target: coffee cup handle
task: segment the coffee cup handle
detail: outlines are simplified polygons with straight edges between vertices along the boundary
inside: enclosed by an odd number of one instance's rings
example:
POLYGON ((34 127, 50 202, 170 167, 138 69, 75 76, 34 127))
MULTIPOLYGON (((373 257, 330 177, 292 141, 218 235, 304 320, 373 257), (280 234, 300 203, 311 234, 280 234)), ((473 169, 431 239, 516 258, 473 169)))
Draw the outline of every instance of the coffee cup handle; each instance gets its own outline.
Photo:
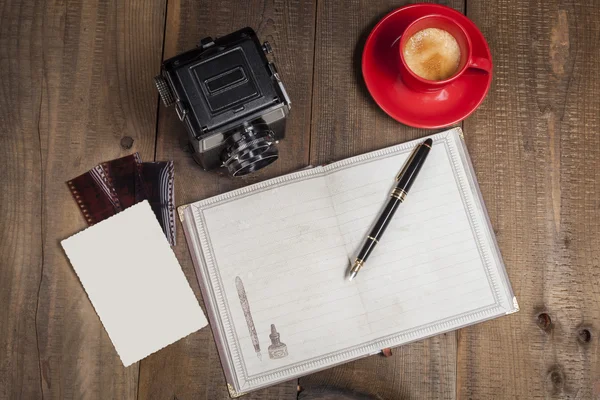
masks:
POLYGON ((484 71, 489 73, 492 69, 492 65, 491 61, 485 58, 479 57, 472 57, 469 61, 468 69, 469 68, 476 69, 484 71))

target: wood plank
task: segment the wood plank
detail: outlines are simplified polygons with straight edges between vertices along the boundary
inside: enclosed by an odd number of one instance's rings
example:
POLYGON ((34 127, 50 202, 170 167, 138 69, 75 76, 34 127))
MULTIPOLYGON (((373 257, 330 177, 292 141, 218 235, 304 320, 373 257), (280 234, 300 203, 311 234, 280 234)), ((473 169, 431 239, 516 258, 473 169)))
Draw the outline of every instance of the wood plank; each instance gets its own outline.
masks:
MULTIPOLYGON (((362 50, 367 37, 374 26, 385 14, 404 4, 394 1, 381 0, 368 2, 354 1, 333 1, 319 2, 317 17, 315 73, 311 149, 311 164, 326 163, 420 137, 431 132, 405 126, 388 117, 372 100, 364 84, 360 69, 362 50)), ((455 374, 456 338, 453 332, 394 349, 392 357, 373 356, 299 379, 303 391, 299 397, 309 399, 330 393, 333 399, 341 393, 381 398, 453 398, 455 393, 455 374)), ((443 3, 458 10, 463 11, 463 1, 452 1, 443 3)))
POLYGON ((490 43, 495 65, 495 80, 487 100, 465 124, 465 134, 482 191, 521 310, 514 315, 462 330, 458 342, 458 397, 466 399, 493 398, 552 398, 591 399, 600 396, 600 365, 598 339, 600 312, 599 272, 600 222, 598 215, 600 191, 600 83, 596 66, 600 59, 597 45, 600 38, 600 2, 556 1, 502 1, 490 7, 488 2, 468 1, 468 15, 480 28, 490 43))
POLYGON ((140 1, 118 2, 91 1, 82 3, 47 3, 34 5, 41 21, 41 32, 32 39, 44 50, 32 59, 40 59, 43 79, 37 83, 41 92, 35 110, 40 110, 39 131, 41 143, 43 172, 42 178, 43 200, 41 220, 35 223, 43 238, 43 262, 37 322, 43 395, 47 398, 68 399, 135 399, 137 394, 138 364, 125 369, 107 334, 58 242, 87 227, 64 182, 86 171, 98 163, 139 151, 143 159, 152 160, 154 154, 157 95, 152 85, 154 72, 161 58, 165 3, 140 1), (125 136, 134 139, 131 149, 123 148, 120 143, 125 136))
MULTIPOLYGON (((295 0, 289 1, 278 0, 239 2, 234 0, 214 1, 200 3, 189 0, 170 0, 168 4, 164 59, 196 46, 204 36, 219 37, 246 26, 254 27, 261 41, 269 41, 273 48, 273 58, 292 101, 292 110, 287 122, 286 138, 279 143, 280 157, 276 163, 246 178, 233 179, 216 172, 204 172, 193 161, 187 149, 187 135, 183 126, 178 120, 173 109, 160 108, 156 160, 172 159, 175 163, 176 202, 179 206, 304 167, 308 164, 309 146, 315 7, 315 2, 295 0)), ((180 399, 229 399, 225 380, 211 330, 205 328, 142 361, 140 375, 140 399, 152 398, 163 399, 176 397, 180 399)), ((298 381, 294 380, 265 390, 261 390, 244 397, 250 399, 296 399, 298 381)), ((199 288, 180 224, 178 224, 178 244, 175 251, 185 273, 201 303, 199 288)))
POLYGON ((38 124, 42 88, 41 61, 42 47, 38 39, 41 32, 42 19, 31 1, 0 1, 0 159, 4 165, 0 179, 0 281, 0 399, 41 398, 41 390, 35 322, 38 291, 42 267, 42 234, 40 228, 40 215, 42 204, 41 182, 42 183, 40 138, 38 134, 38 124))

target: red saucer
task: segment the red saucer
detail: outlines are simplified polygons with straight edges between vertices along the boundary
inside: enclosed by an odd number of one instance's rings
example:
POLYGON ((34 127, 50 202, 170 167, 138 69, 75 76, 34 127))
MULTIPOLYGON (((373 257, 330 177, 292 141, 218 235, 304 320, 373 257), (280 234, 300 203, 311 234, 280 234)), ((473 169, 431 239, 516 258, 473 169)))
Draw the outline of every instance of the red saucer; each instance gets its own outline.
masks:
POLYGON ((390 116, 400 122, 410 126, 422 128, 440 128, 459 122, 471 114, 484 99, 491 85, 492 74, 481 70, 469 69, 458 79, 436 92, 418 92, 405 87, 399 75, 399 40, 406 27, 416 19, 429 14, 437 14, 456 18, 468 33, 472 41, 473 55, 491 60, 490 50, 484 37, 472 21, 462 14, 450 8, 434 4, 413 4, 398 9, 385 16, 375 27, 366 41, 362 59, 362 73, 368 89, 377 104, 390 116))

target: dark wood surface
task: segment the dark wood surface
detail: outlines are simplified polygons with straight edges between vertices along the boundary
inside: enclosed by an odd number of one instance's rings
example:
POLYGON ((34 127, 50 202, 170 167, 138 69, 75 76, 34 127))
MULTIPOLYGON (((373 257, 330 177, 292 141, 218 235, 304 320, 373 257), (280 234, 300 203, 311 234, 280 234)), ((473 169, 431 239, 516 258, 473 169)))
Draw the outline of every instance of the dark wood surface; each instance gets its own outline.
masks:
POLYGON ((138 151, 147 161, 154 158, 157 92, 151 85, 156 66, 160 65, 165 9, 165 4, 160 2, 133 1, 123 2, 88 1, 81 3, 10 1, 0 3, 0 126, 2 162, 6 169, 1 179, 0 297, 0 399, 136 398, 139 367, 124 368, 88 298, 59 244, 61 240, 83 229, 85 223, 64 183, 100 162, 138 151), (127 136, 135 140, 131 149, 121 148, 121 139, 127 136))
POLYGON ((599 399, 600 395, 600 355, 598 343, 600 315, 600 164, 600 83, 598 71, 593 65, 600 60, 600 2, 583 3, 570 1, 533 3, 519 0, 492 8, 481 2, 468 3, 468 13, 488 39, 495 59, 495 78, 489 96, 480 109, 464 123, 468 146, 482 191, 521 311, 515 315, 459 331, 457 380, 458 398, 537 398, 599 399))
MULTIPOLYGON (((125 369, 58 242, 86 226, 64 183, 102 161, 139 151, 143 160, 175 160, 177 205, 190 202, 313 164, 324 163, 423 136, 429 131, 405 127, 385 115, 370 98, 359 73, 360 55, 366 36, 378 19, 405 1, 278 0, 242 2, 231 0, 89 1, 83 2, 0 0, 0 160, 4 168, 0 181, 0 399, 227 399, 228 395, 212 334, 207 327, 125 369), (274 47, 274 58, 293 102, 286 138, 280 145, 281 158, 275 165, 247 179, 237 181, 198 169, 187 150, 186 136, 172 109, 161 107, 152 80, 162 60, 194 46, 202 36, 219 36, 244 26, 251 26, 274 47)), ((247 395, 256 399, 535 399, 600 399, 600 359, 598 342, 600 314, 600 118, 600 2, 500 0, 452 0, 443 3, 467 14, 480 28, 490 44, 495 65, 493 87, 480 108, 462 124, 473 163, 521 311, 513 315, 394 349, 391 357, 373 356, 247 395)), ((179 225, 176 254, 200 302, 202 298, 179 225)))
MULTIPOLYGON (((234 179, 212 172, 204 172, 196 165, 188 151, 187 135, 173 109, 160 108, 157 132, 156 160, 171 159, 175 161, 176 204, 185 204, 272 177, 291 172, 308 165, 309 154, 315 7, 314 2, 289 1, 259 2, 249 3, 230 0, 203 3, 193 0, 169 1, 168 5, 164 49, 164 57, 168 58, 197 45, 200 39, 207 36, 222 36, 244 26, 253 26, 261 39, 269 41, 274 49, 274 60, 281 75, 285 77, 285 85, 293 101, 292 108, 287 127, 287 137, 279 145, 281 157, 274 165, 244 179, 234 179)), ((178 399, 230 399, 211 329, 206 328, 182 340, 141 362, 140 377, 140 398, 169 399, 176 395, 178 399)), ((297 389, 297 379, 244 396, 250 399, 296 399, 297 389)), ((180 224, 175 252, 199 299, 201 298, 194 270, 180 224)))

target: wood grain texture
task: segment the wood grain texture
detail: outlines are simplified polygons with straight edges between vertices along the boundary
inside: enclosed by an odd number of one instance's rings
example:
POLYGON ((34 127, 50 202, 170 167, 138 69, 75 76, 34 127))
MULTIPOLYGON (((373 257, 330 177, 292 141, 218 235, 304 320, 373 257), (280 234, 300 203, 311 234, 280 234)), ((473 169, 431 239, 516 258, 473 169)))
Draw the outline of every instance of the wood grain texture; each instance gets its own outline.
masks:
POLYGON ((33 3, 22 6, 20 1, 0 1, 0 159, 4 170, 0 177, 0 273, 0 399, 35 399, 41 397, 41 384, 35 323, 38 291, 42 268, 42 233, 40 227, 42 196, 41 144, 38 129, 42 79, 40 58, 42 51, 40 40, 42 20, 33 3))
MULTIPOLYGON (((423 136, 431 132, 402 125, 386 115, 374 102, 366 89, 360 70, 361 55, 366 38, 376 23, 389 12, 407 3, 392 1, 327 1, 318 3, 315 56, 315 73, 311 146, 311 163, 316 165, 363 153, 423 136)), ((453 332, 395 349, 392 357, 373 356, 305 377, 300 379, 303 399, 319 398, 330 391, 333 399, 343 388, 352 395, 384 399, 428 399, 455 398, 455 388, 456 337, 453 332)), ((458 10, 463 11, 463 0, 442 3, 458 10)))
MULTIPOLYGON (((280 158, 274 164, 246 178, 234 179, 225 176, 223 171, 204 172, 196 165, 189 154, 187 134, 172 108, 160 107, 156 160, 172 159, 175 163, 176 201, 178 205, 188 203, 305 167, 308 163, 309 147, 315 8, 315 2, 297 0, 287 1, 277 0, 240 2, 232 0, 203 2, 188 0, 169 0, 168 5, 164 55, 165 59, 196 46, 204 36, 218 37, 246 26, 254 27, 261 41, 269 41, 273 48, 272 56, 292 101, 292 109, 287 122, 286 137, 279 144, 280 158)), ((179 399, 230 399, 212 333, 208 327, 141 361, 139 399, 171 399, 175 396, 179 399)), ((294 380, 243 396, 249 399, 296 399, 298 382, 294 380)), ((181 227, 178 222, 178 244, 175 250, 180 263, 198 298, 202 302, 195 274, 181 227)))
POLYGON ((500 2, 491 8, 488 2, 469 1, 467 9, 469 17, 481 28, 490 45, 495 63, 495 79, 487 100, 475 114, 465 122, 465 135, 482 191, 521 311, 514 315, 461 330, 458 343, 458 397, 462 399, 500 398, 524 398, 597 399, 600 395, 600 360, 598 340, 600 329, 599 253, 600 243, 600 172, 596 161, 600 158, 600 82, 598 78, 600 27, 600 3, 574 1, 500 2))
MULTIPOLYGON (((98 163, 140 150, 143 159, 176 160, 176 204, 188 203, 312 164, 320 164, 423 136, 429 132, 397 124, 373 103, 360 77, 360 57, 367 34, 382 16, 405 3, 390 1, 300 1, 168 0, 146 1, 97 0, 84 2, 0 0, 0 158, 5 172, 0 179, 0 399, 229 399, 212 334, 205 328, 125 370, 58 242, 86 226, 64 183, 98 163), (164 59, 195 46, 202 37, 222 35, 247 25, 256 28, 261 39, 271 41, 275 60, 293 103, 285 140, 280 143, 281 160, 259 173, 241 181, 199 170, 187 152, 187 135, 172 109, 160 108, 155 149, 157 96, 151 79, 159 70, 165 28, 164 59)), ((600 1, 493 1, 468 0, 466 11, 487 37, 494 57, 495 79, 487 100, 464 124, 467 144, 521 311, 513 315, 394 349, 392 357, 374 356, 301 378, 299 399, 515 399, 600 399, 599 323, 600 319, 600 170, 600 84, 597 68, 600 58, 600 1)), ((296 380, 243 397, 249 399, 291 399, 297 397, 296 380)), ((176 253, 197 296, 201 297, 180 225, 176 253)), ((462 0, 452 0, 444 3, 464 12, 462 0)))
MULTIPOLYGON (((38 125, 42 158, 42 214, 34 224, 42 235, 42 275, 38 300, 37 329, 43 396, 48 399, 135 399, 137 392, 138 364, 125 369, 60 245, 60 241, 85 228, 85 223, 65 184, 67 180, 81 174, 100 162, 139 151, 143 159, 152 160, 154 152, 157 95, 152 84, 153 71, 160 63, 164 16, 164 3, 139 1, 121 2, 90 1, 83 3, 48 2, 32 6, 42 22, 39 34, 28 39, 41 46, 41 54, 29 56, 40 63, 41 81, 37 83, 40 93, 37 106, 40 112, 38 125), (119 144, 126 135, 133 139, 133 148, 125 150, 119 144)), ((26 240, 16 245, 28 249, 30 244, 26 240)), ((32 273, 39 275, 34 263, 32 273)))

